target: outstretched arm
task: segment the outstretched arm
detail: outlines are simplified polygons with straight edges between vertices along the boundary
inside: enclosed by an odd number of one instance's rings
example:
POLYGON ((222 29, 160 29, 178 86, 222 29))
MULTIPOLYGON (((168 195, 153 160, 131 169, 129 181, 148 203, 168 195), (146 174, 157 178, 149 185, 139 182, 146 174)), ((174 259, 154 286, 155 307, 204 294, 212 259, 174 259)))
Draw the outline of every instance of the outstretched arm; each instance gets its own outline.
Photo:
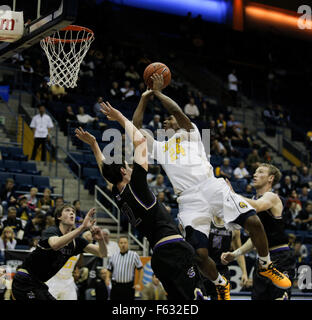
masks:
POLYGON ((151 91, 153 90, 148 89, 142 94, 138 105, 133 115, 133 123, 136 128, 141 129, 143 124, 143 120, 144 114, 149 98, 153 92, 151 91))
POLYGON ((243 244, 243 245, 232 252, 223 252, 221 256, 221 263, 225 265, 229 263, 240 256, 240 255, 244 255, 253 249, 254 246, 250 238, 243 244))
POLYGON ((88 132, 83 130, 81 127, 80 127, 75 130, 76 136, 78 138, 82 141, 88 144, 91 148, 93 152, 97 162, 99 168, 101 173, 103 174, 102 171, 102 163, 105 159, 104 155, 103 154, 100 149, 95 137, 88 132))
POLYGON ((158 98, 169 113, 175 117, 180 128, 182 128, 188 131, 192 129, 194 129, 192 124, 190 120, 185 114, 176 102, 169 97, 165 95, 160 91, 163 87, 164 80, 163 79, 163 75, 160 75, 156 73, 154 73, 151 77, 153 81, 153 91, 154 95, 158 98))
POLYGON ((113 121, 117 121, 123 127, 130 138, 134 146, 135 151, 134 154, 134 158, 135 162, 142 166, 146 171, 148 170, 147 153, 147 144, 146 139, 140 131, 140 130, 135 127, 133 123, 126 118, 121 112, 111 106, 109 102, 101 104, 102 108, 102 112, 106 115, 109 120, 113 121))

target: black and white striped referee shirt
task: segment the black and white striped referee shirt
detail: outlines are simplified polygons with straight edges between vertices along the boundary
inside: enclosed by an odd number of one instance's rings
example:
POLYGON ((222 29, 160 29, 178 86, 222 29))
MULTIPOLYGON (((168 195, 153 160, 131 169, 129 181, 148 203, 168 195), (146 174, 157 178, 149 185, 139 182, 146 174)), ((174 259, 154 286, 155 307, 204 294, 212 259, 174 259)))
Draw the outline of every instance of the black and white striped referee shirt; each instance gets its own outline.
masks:
POLYGON ((143 266, 139 256, 136 252, 129 250, 127 252, 122 254, 120 252, 113 254, 109 260, 107 268, 112 274, 112 280, 118 283, 128 283, 134 281, 135 269, 141 269, 143 266))

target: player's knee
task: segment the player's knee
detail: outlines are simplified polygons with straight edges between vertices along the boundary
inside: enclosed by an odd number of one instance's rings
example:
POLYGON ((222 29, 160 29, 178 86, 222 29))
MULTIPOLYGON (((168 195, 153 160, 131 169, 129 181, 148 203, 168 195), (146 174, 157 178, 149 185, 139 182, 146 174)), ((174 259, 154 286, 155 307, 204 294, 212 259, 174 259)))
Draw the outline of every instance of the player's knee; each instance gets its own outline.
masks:
POLYGON ((252 215, 247 218, 245 222, 244 228, 250 233, 256 232, 256 233, 264 230, 263 227, 263 226, 258 216, 256 215, 252 215))

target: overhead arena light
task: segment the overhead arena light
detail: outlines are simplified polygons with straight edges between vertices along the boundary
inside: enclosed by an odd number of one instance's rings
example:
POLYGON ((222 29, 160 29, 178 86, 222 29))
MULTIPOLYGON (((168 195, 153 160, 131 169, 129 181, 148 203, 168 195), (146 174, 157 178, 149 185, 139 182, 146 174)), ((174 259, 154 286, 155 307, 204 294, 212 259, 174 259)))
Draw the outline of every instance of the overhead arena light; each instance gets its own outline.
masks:
POLYGON ((197 17, 195 16, 201 15, 203 20, 222 24, 227 22, 231 20, 232 16, 232 1, 228 0, 156 0, 109 0, 116 4, 129 6, 149 10, 155 11, 182 16, 186 16, 188 12, 192 12, 192 17, 197 17))

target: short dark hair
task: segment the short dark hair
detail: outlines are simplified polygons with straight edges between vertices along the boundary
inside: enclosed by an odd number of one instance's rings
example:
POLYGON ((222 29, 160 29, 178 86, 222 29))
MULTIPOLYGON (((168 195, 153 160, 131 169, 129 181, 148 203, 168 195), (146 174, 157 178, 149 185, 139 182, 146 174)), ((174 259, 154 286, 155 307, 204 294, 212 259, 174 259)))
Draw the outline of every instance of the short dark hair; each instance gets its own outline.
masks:
POLYGON ((111 163, 113 164, 107 164, 104 162, 102 162, 101 171, 102 176, 114 185, 116 185, 123 180, 123 177, 121 172, 121 168, 126 168, 125 162, 123 159, 121 164, 111 163))
POLYGON ((58 226, 59 226, 60 221, 59 218, 61 217, 62 213, 63 210, 68 207, 72 208, 76 213, 76 210, 74 206, 70 204, 66 204, 61 207, 55 210, 54 218, 55 220, 55 225, 58 226))

